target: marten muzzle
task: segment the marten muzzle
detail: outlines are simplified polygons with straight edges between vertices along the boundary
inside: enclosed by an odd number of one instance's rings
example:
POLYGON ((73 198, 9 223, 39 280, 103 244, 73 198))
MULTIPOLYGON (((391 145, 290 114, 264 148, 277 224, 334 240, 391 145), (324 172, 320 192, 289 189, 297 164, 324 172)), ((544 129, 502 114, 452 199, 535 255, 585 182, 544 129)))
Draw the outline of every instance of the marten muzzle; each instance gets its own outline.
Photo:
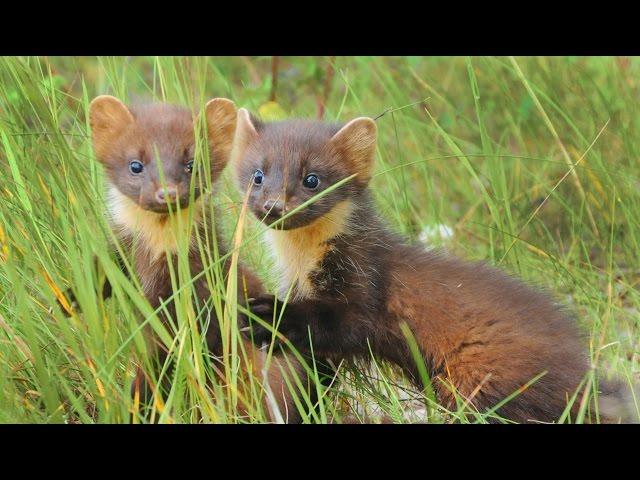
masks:
POLYGON ((155 193, 154 197, 157 203, 162 204, 171 203, 175 203, 178 196, 178 188, 174 185, 167 185, 166 187, 162 187, 158 189, 155 193))
POLYGON ((283 201, 279 200, 268 200, 264 203, 263 208, 264 213, 267 217, 271 217, 275 219, 281 218, 286 211, 287 210, 283 201))

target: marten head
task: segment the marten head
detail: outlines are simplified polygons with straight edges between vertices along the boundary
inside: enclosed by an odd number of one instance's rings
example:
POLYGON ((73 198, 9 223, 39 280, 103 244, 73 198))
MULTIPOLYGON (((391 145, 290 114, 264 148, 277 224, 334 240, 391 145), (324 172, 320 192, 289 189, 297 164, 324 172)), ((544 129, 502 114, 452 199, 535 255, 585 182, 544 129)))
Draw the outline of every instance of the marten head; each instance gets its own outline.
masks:
POLYGON ((339 203, 361 193, 366 187, 371 177, 374 163, 377 131, 375 122, 371 118, 361 117, 353 120, 344 125, 305 120, 293 120, 269 123, 263 123, 252 117, 246 109, 239 109, 236 136, 235 166, 236 180, 241 191, 249 190, 249 207, 257 218, 270 224, 329 187, 356 173, 356 177, 323 196, 279 224, 274 228, 293 229, 309 225, 329 212, 339 203))
MULTIPOLYGON (((103 165, 109 182, 119 192, 144 210, 164 214, 168 213, 170 206, 184 208, 189 205, 189 193, 195 150, 194 116, 187 108, 164 104, 152 104, 129 108, 115 97, 104 95, 96 98, 90 103, 89 113, 93 144, 97 158, 103 165)), ((205 112, 210 151, 211 173, 215 180, 228 161, 236 125, 237 113, 234 103, 227 99, 217 98, 206 103, 205 112)), ((194 193, 196 199, 202 193, 196 186, 194 193)))

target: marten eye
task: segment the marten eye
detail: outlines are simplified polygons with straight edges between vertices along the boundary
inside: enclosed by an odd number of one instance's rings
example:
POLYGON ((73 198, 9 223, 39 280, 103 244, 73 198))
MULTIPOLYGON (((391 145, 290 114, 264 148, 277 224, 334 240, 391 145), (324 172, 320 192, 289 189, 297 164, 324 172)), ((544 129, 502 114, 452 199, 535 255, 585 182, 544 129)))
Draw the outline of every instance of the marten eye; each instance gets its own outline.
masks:
POLYGON ((193 169, 193 165, 194 161, 192 160, 191 160, 186 164, 185 169, 187 173, 192 173, 193 169))
POLYGON ((129 167, 130 172, 135 175, 139 174, 143 171, 144 167, 144 166, 141 162, 137 160, 134 160, 130 162, 129 167))
POLYGON ((318 176, 314 174, 310 174, 305 177, 303 181, 303 184, 306 188, 313 189, 317 188, 320 182, 318 176))
POLYGON ((258 169, 254 172, 253 179, 255 185, 260 185, 263 183, 264 175, 262 171, 258 169))

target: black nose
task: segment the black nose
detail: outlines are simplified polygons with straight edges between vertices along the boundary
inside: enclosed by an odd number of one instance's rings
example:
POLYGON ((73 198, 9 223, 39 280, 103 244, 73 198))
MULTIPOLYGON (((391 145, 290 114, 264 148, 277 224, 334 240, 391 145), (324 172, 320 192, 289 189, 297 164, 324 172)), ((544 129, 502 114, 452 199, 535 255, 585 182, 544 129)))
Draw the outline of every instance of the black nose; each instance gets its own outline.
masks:
POLYGON ((264 212, 271 216, 275 216, 279 217, 283 215, 284 207, 283 202, 276 200, 267 200, 263 206, 264 212))

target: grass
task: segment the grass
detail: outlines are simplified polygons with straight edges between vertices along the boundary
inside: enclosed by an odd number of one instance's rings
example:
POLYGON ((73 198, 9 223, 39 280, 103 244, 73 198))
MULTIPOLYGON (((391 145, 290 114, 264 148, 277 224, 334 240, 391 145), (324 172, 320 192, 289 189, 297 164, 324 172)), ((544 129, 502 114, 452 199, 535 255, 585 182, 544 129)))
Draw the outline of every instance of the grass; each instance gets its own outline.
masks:
MULTIPOLYGON (((314 117, 323 102, 326 119, 346 120, 360 115, 379 116, 379 155, 372 185, 381 213, 396 230, 471 259, 484 259, 552 291, 573 310, 588 337, 593 367, 633 383, 639 377, 640 277, 640 118, 635 107, 640 90, 640 60, 625 58, 451 58, 317 57, 280 59, 277 90, 271 90, 271 58, 0 58, 0 422, 130 422, 152 422, 263 422, 267 419, 255 378, 244 381, 237 369, 242 354, 233 307, 225 310, 214 297, 207 307, 218 309, 229 342, 224 381, 207 382, 213 367, 195 326, 202 314, 191 307, 188 268, 174 272, 179 308, 173 333, 163 329, 138 286, 119 272, 106 246, 112 237, 106 221, 102 172, 91 150, 86 113, 89 101, 98 94, 111 93, 127 101, 156 99, 201 108, 210 97, 223 96, 264 115, 314 117), (172 392, 144 412, 128 392, 137 362, 148 367, 151 362, 143 331, 154 328, 172 348, 177 364, 172 392), (56 302, 71 286, 83 311, 68 318, 56 302), (114 283, 114 298, 103 302, 96 294, 105 275, 114 283), (250 404, 249 413, 238 411, 239 397, 250 404), (329 62, 335 73, 332 82, 325 82, 329 62), (98 255, 100 268, 93 268, 93 255, 98 255)), ((384 412, 400 423, 418 415, 430 422, 450 421, 485 422, 488 414, 473 413, 461 398, 459 411, 447 412, 428 393, 415 392, 391 366, 375 360, 369 365, 340 365, 334 388, 328 390, 316 381, 320 400, 305 422, 338 421, 343 415, 384 412)), ((261 227, 241 214, 241 200, 226 170, 213 196, 222 214, 216 220, 228 245, 243 245, 234 256, 251 265, 271 290, 275 287, 270 256, 259 240, 261 227)), ((220 276, 218 247, 209 245, 207 279, 219 299, 233 291, 220 276)), ((301 391, 298 401, 301 408, 310 401, 301 391)), ((594 378, 584 379, 589 390, 594 378)))

